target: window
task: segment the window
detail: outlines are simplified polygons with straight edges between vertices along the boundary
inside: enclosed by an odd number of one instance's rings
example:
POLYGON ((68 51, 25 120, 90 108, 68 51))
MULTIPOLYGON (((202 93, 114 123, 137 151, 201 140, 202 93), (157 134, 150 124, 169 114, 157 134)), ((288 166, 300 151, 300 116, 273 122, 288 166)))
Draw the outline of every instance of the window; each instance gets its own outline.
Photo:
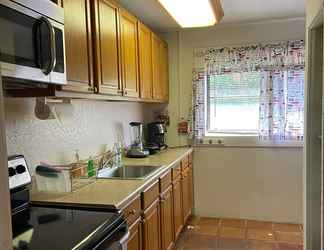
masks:
POLYGON ((294 40, 263 44, 255 44, 243 46, 198 48, 194 50, 193 87, 193 137, 198 142, 205 141, 209 143, 214 141, 204 137, 215 136, 227 136, 225 141, 233 141, 240 135, 240 141, 254 140, 258 145, 285 144, 292 144, 296 141, 302 142, 303 138, 304 114, 304 78, 305 56, 305 45, 303 40, 294 40))
POLYGON ((259 116, 260 94, 260 89, 261 73, 254 71, 255 72, 234 73, 230 73, 219 75, 209 75, 207 78, 207 129, 208 133, 252 134, 257 134, 259 127, 259 116))
POLYGON ((207 109, 207 133, 210 135, 215 134, 248 135, 259 135, 260 129, 263 134, 271 124, 272 134, 274 138, 278 135, 281 135, 283 130, 286 137, 295 137, 303 132, 303 107, 304 97, 303 93, 304 85, 304 70, 289 70, 283 71, 260 72, 256 71, 237 73, 214 74, 207 76, 207 93, 206 97, 207 109), (262 86, 263 79, 267 76, 272 79, 270 86, 267 79, 264 82, 268 85, 262 86), (262 87, 265 90, 263 96, 260 95, 262 87))

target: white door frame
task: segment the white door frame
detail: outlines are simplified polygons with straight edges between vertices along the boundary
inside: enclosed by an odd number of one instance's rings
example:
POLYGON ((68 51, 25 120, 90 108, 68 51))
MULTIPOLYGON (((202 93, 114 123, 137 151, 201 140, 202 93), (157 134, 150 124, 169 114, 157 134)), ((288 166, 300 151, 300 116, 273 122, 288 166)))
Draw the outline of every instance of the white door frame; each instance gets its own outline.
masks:
POLYGON ((7 147, 6 142, 5 121, 4 112, 3 93, 2 89, 1 73, 0 76, 0 200, 0 249, 7 250, 12 249, 12 237, 11 216, 10 199, 8 174, 7 159, 7 147))
POLYGON ((307 54, 307 60, 306 65, 307 71, 305 89, 305 135, 304 162, 304 250, 318 250, 323 249, 324 244, 323 211, 323 185, 324 181, 323 174, 323 140, 321 141, 323 137, 323 103, 324 59, 324 40, 323 36, 324 32, 324 12, 322 8, 306 28, 307 54), (315 91, 321 88, 322 92, 315 91))

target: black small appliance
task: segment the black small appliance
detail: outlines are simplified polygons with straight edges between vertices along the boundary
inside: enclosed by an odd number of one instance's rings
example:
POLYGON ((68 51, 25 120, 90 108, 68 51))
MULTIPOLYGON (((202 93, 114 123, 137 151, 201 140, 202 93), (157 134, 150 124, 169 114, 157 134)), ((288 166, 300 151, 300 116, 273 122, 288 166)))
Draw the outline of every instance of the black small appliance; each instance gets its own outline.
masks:
POLYGON ((165 124, 162 122, 154 122, 147 124, 147 147, 145 148, 149 149, 151 154, 167 148, 167 146, 165 140, 166 132, 165 124))
POLYGON ((9 182, 11 199, 12 215, 13 247, 14 250, 81 250, 126 250, 126 241, 129 235, 127 224, 120 212, 116 211, 103 211, 70 207, 39 206, 33 205, 29 202, 29 193, 28 186, 31 182, 31 177, 25 159, 21 154, 8 158, 9 182))

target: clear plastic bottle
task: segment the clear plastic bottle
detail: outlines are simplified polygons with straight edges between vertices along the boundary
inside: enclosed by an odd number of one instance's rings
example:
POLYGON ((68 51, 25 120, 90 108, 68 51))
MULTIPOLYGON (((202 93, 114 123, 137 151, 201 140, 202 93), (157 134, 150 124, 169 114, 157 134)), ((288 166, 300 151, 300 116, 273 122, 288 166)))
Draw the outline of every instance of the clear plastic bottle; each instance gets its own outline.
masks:
POLYGON ((113 167, 118 167, 119 165, 119 152, 118 143, 114 143, 113 152, 113 167))

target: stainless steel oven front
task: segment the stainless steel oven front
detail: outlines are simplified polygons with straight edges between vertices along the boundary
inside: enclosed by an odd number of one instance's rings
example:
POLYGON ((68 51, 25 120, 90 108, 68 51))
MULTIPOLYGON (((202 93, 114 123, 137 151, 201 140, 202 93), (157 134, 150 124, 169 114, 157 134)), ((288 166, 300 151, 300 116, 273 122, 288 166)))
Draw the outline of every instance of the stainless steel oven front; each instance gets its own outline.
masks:
POLYGON ((64 9, 48 0, 0 0, 0 63, 2 76, 4 77, 29 81, 58 84, 66 84, 65 50, 64 43, 64 9))

